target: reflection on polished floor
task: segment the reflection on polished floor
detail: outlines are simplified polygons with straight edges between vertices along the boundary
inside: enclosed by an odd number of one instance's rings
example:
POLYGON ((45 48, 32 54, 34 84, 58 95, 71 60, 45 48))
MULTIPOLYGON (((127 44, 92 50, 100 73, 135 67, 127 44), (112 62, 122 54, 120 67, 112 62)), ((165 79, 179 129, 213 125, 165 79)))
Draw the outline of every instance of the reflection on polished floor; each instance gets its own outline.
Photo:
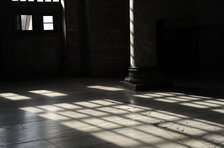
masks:
POLYGON ((0 147, 21 148, 50 148, 103 147, 132 147, 141 148, 145 147, 154 148, 187 148, 191 147, 202 148, 208 148, 212 147, 219 148, 224 147, 224 97, 217 97, 180 91, 142 92, 135 92, 118 86, 118 81, 114 80, 94 79, 62 79, 60 80, 34 81, 30 82, 1 83, 0 90, 0 147))

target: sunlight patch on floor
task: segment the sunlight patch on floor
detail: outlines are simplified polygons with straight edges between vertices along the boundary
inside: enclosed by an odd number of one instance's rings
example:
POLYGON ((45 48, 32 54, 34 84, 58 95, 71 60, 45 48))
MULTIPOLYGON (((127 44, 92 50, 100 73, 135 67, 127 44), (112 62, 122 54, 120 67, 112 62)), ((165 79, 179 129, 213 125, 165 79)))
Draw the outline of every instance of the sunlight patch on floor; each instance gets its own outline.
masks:
MULTIPOLYGON (((69 128, 86 133, 100 139, 121 147, 142 147, 146 146, 157 147, 191 147, 200 146, 204 147, 208 145, 214 145, 214 140, 208 139, 217 137, 219 138, 215 145, 224 139, 220 133, 224 130, 222 125, 204 120, 196 120, 180 113, 172 112, 145 107, 137 105, 127 104, 121 102, 108 99, 101 99, 103 100, 98 100, 64 103, 60 103, 49 105, 26 107, 19 108, 23 111, 34 114, 45 119, 57 122, 69 128)), ((199 108, 204 107, 217 107, 217 102, 211 101, 212 105, 207 102, 200 105, 198 103, 198 99, 189 99, 188 97, 182 100, 171 98, 176 101, 168 103, 178 103, 181 105, 188 105, 191 107, 199 108)), ((156 101, 166 102, 165 97, 170 98, 174 94, 143 95, 143 98, 151 97, 148 99, 156 99, 156 101)))
POLYGON ((0 97, 6 98, 4 99, 8 99, 13 101, 24 100, 28 100, 32 98, 25 96, 14 93, 2 93, 1 92, 0 97))
POLYGON ((32 91, 28 91, 31 93, 42 95, 49 97, 58 97, 67 96, 67 94, 57 92, 53 91, 45 90, 34 90, 32 91))
POLYGON ((124 89, 116 87, 112 87, 99 85, 96 85, 92 86, 87 86, 87 88, 95 89, 109 91, 123 91, 124 89))

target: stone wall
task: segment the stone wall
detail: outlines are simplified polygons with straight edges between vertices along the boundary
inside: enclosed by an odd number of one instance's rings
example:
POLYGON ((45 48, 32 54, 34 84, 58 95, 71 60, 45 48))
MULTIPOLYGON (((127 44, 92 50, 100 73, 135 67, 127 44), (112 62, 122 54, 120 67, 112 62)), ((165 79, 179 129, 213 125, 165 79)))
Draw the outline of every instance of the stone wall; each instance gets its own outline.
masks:
POLYGON ((81 68, 82 64, 81 59, 81 50, 85 50, 81 48, 81 27, 82 23, 80 18, 83 17, 81 13, 81 8, 83 7, 80 0, 66 0, 65 3, 65 10, 66 30, 66 40, 67 38, 66 47, 65 51, 66 49, 65 63, 66 71, 67 75, 74 76, 80 76, 81 74, 81 68))
POLYGON ((129 64, 129 38, 128 34, 129 30, 128 25, 128 0, 123 1, 117 0, 74 0, 67 0, 66 3, 67 34, 67 47, 69 58, 69 63, 68 61, 69 69, 73 75, 105 76, 109 76, 124 75, 127 71, 129 64))
POLYGON ((211 70, 215 68, 221 68, 224 64, 224 54, 223 50, 224 44, 223 32, 224 28, 224 21, 223 16, 224 12, 223 5, 224 7, 224 2, 219 0, 210 0, 206 1, 202 0, 184 0, 180 1, 176 0, 172 0, 168 1, 158 0, 156 5, 157 9, 157 43, 159 52, 159 56, 160 64, 168 69, 173 69, 177 70, 184 69, 187 71, 191 71, 193 69, 204 69, 211 70))
POLYGON ((88 0, 88 22, 89 56, 90 71, 91 75, 97 76, 101 76, 105 75, 114 76, 122 74, 126 74, 129 64, 129 39, 128 8, 128 0, 112 0, 114 1, 108 0, 88 0))
POLYGON ((209 0, 205 1, 201 0, 198 0, 198 9, 199 15, 198 13, 199 39, 199 50, 200 56, 199 60, 200 62, 200 66, 206 69, 208 68, 217 69, 221 69, 224 65, 224 50, 223 52, 224 44, 224 18, 223 20, 224 14, 224 8, 223 10, 224 5, 224 1, 216 0, 209 0))

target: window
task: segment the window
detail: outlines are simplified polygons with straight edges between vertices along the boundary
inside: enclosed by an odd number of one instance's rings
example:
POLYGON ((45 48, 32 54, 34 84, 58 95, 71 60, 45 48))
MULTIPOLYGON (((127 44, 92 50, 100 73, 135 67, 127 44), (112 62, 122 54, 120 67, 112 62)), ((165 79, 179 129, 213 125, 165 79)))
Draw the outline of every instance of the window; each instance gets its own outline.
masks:
POLYGON ((54 21, 53 16, 43 16, 43 30, 54 30, 54 21))
POLYGON ((34 32, 30 34, 41 32, 53 32, 55 33, 61 29, 61 21, 60 21, 62 18, 61 14, 63 10, 61 6, 61 0, 10 0, 14 2, 12 2, 12 7, 14 10, 14 29, 20 32, 34 32))
POLYGON ((32 31, 33 29, 33 19, 32 15, 18 15, 17 18, 17 30, 28 31, 32 31))

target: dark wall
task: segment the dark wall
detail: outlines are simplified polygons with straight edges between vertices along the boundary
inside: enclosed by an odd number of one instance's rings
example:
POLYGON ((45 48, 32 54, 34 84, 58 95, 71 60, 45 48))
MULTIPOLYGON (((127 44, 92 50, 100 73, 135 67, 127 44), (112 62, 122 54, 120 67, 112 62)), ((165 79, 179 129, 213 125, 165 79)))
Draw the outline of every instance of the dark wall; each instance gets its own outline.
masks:
MULTIPOLYGON (((24 73, 29 70, 28 75, 34 75, 39 70, 40 73, 46 70, 57 69, 58 65, 58 58, 54 50, 61 47, 63 51, 63 57, 61 58, 63 68, 63 72, 70 76, 126 76, 127 70, 129 66, 129 4, 128 0, 65 0, 64 14, 66 25, 64 29, 66 48, 54 41, 64 41, 63 38, 57 38, 53 35, 40 35, 36 36, 24 35, 22 37, 15 33, 13 13, 10 8, 10 1, 6 0, 1 1, 1 15, 5 20, 1 22, 0 55, 1 71, 1 75, 16 75, 19 70, 24 73), (46 64, 37 65, 40 60, 48 61, 46 64), (34 57, 39 53, 38 49, 44 51, 44 54, 34 57), (11 10, 6 13, 2 12, 5 10, 11 10), (36 53, 31 51, 35 49, 36 53), (48 41, 52 41, 50 44, 48 41)), ((206 1, 202 0, 172 0, 168 1, 160 0, 156 0, 157 43, 159 65, 167 69, 182 70, 197 69, 201 67, 222 67, 224 64, 224 54, 223 50, 224 44, 224 29, 223 8, 224 2, 219 0, 210 0, 206 1)))
MULTIPOLYGON (((10 77, 27 77, 51 75, 57 75, 63 73, 68 76, 120 76, 126 75, 129 64, 129 59, 128 12, 128 0, 123 1, 117 0, 113 1, 107 0, 66 0, 62 6, 63 9, 62 14, 65 25, 64 30, 60 34, 56 33, 32 32, 19 32, 15 30, 15 13, 18 7, 13 7, 11 1, 6 0, 1 2, 1 7, 5 7, 0 11, 8 10, 2 18, 6 19, 1 24, 1 50, 0 50, 2 70, 1 74, 1 78, 10 77)), ((43 8, 36 8, 37 11, 43 8)), ((30 7, 31 12, 34 7, 30 7)), ((24 11, 26 7, 20 11, 24 11)))
POLYGON ((173 0, 167 1, 159 0, 156 1, 157 33, 157 40, 158 60, 159 66, 167 70, 174 71, 188 71, 197 68, 198 62, 198 40, 197 17, 197 2, 194 0, 183 0, 181 1, 177 0, 173 0))
POLYGON ((219 0, 210 0, 206 1, 202 0, 181 0, 183 1, 176 0, 172 0, 168 1, 158 0, 157 3, 157 45, 159 52, 159 62, 160 66, 170 69, 178 71, 183 70, 187 71, 192 72, 192 70, 201 70, 205 69, 209 71, 214 69, 221 68, 224 64, 224 54, 223 50, 224 44, 224 33, 223 29, 224 21, 223 17, 224 12, 223 5, 224 7, 224 2, 219 0))
POLYGON ((206 69, 206 68, 223 69, 224 63, 224 50, 223 52, 224 46, 224 8, 223 10, 224 5, 224 1, 216 0, 208 0, 206 1, 198 0, 198 9, 199 13, 198 17, 199 31, 199 44, 200 62, 200 66, 206 69))
MULTIPOLYGON (((64 50, 63 46, 62 25, 61 16, 62 18, 62 9, 60 4, 52 4, 44 3, 37 5, 33 5, 31 2, 26 5, 24 4, 20 6, 13 5, 14 13, 18 14, 22 12, 33 14, 33 31, 20 31, 16 30, 14 24, 13 33, 13 56, 9 59, 13 61, 12 69, 13 67, 13 72, 17 72, 17 76, 25 77, 48 76, 54 76, 59 75, 63 73, 62 68, 63 64, 64 50), (42 26, 43 18, 42 20, 43 15, 54 15, 54 31, 44 31, 42 26)), ((15 24, 15 22, 12 23, 15 24)))
POLYGON ((129 64, 129 47, 128 49, 129 44, 128 39, 129 39, 128 32, 129 32, 128 15, 129 8, 128 7, 128 0, 112 0, 114 1, 108 0, 88 0, 88 25, 89 47, 89 52, 90 50, 89 57, 90 71, 91 75, 98 75, 102 76, 106 74, 111 76, 123 74, 124 75, 126 74, 129 64))
POLYGON ((82 75, 82 68, 81 70, 82 64, 82 56, 81 51, 86 50, 82 48, 82 36, 84 35, 82 32, 82 22, 82 18, 86 16, 84 15, 83 14, 84 9, 83 2, 80 0, 66 0, 65 3, 65 9, 66 29, 66 58, 65 56, 66 63, 65 68, 66 66, 67 75, 74 76, 78 76, 82 75))
POLYGON ((4 0, 2 1, 1 2, 1 18, 4 18, 4 21, 1 21, 1 54, 0 52, 1 58, 0 60, 1 70, 0 74, 1 78, 11 73, 12 67, 11 69, 12 64, 12 60, 9 58, 13 56, 13 22, 12 13, 13 15, 12 9, 10 9, 10 1, 4 0), (6 10, 11 10, 12 11, 7 11, 7 13, 3 12, 6 10))
POLYGON ((69 54, 69 61, 68 65, 73 75, 105 76, 117 76, 126 75, 129 64, 129 38, 128 34, 129 30, 128 26, 128 0, 123 1, 117 0, 67 0, 66 3, 67 34, 67 47, 69 54))
POLYGON ((63 46, 62 31, 62 27, 60 19, 61 9, 60 5, 56 6, 50 5, 47 8, 45 4, 41 5, 41 4, 33 6, 33 3, 29 3, 25 4, 21 3, 17 5, 16 3, 9 1, 4 5, 5 9, 3 10, 10 10, 9 13, 5 13, 4 18, 6 18, 3 23, 3 34, 2 59, 1 63, 3 66, 1 74, 3 78, 28 78, 35 77, 52 76, 59 75, 62 66, 63 46), (33 14, 33 31, 25 31, 17 30, 16 23, 16 16, 23 14, 33 14), (54 15, 54 31, 43 31, 42 26, 42 15, 47 15, 54 15))

